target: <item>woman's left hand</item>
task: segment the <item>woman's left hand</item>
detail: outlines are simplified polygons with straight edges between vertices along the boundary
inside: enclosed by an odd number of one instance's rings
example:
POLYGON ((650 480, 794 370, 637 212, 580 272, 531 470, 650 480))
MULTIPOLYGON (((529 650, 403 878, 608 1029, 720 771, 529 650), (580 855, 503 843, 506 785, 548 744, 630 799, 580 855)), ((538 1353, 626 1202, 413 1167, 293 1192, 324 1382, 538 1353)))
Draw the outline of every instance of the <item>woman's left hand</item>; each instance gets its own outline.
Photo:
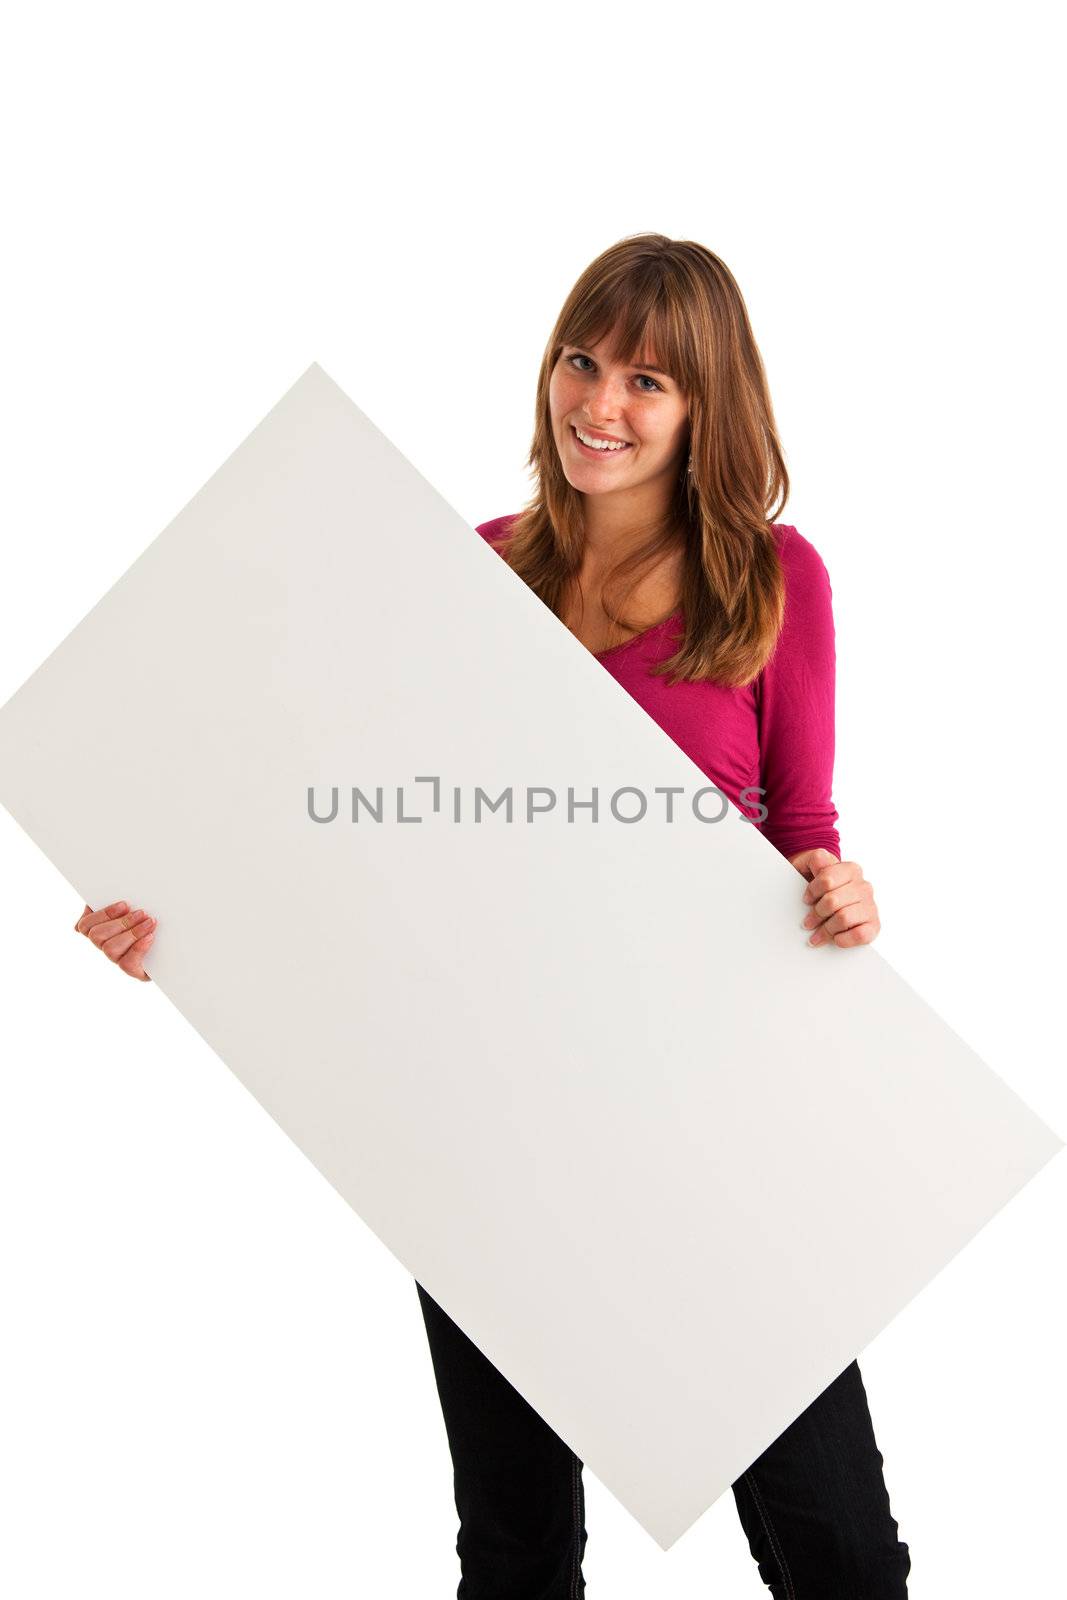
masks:
POLYGON ((870 943, 877 935, 881 926, 871 884, 864 879, 861 867, 853 861, 839 861, 831 851, 820 847, 790 858, 792 864, 810 880, 803 896, 804 902, 811 908, 801 925, 815 930, 807 942, 810 946, 828 942, 843 947, 870 943))

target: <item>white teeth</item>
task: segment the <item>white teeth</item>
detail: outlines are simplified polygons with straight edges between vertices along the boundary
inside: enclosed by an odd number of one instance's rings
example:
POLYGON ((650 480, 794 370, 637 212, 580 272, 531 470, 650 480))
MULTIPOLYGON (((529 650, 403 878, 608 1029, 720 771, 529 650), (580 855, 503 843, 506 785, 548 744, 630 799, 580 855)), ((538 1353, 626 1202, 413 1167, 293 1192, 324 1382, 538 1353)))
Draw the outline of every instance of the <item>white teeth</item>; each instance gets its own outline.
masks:
POLYGON ((615 451, 630 447, 625 443, 613 442, 596 439, 585 435, 579 429, 575 428, 576 435, 585 444, 591 448, 607 451, 615 451))

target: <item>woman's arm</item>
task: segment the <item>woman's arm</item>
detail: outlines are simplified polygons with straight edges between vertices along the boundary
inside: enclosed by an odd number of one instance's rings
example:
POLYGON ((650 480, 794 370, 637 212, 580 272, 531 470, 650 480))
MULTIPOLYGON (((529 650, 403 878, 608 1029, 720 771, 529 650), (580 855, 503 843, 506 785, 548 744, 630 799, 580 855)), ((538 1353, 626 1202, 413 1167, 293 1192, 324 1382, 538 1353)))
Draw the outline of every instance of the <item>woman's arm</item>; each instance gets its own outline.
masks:
POLYGON ((810 908, 801 925, 812 930, 809 945, 831 942, 840 947, 870 942, 881 929, 872 889, 858 863, 842 859, 832 789, 835 742, 835 696, 836 656, 831 584, 824 564, 814 547, 793 528, 787 528, 781 550, 786 582, 786 610, 777 648, 758 683, 761 781, 768 814, 762 831, 808 882, 802 898, 810 908))
POLYGON ((792 527, 784 527, 780 536, 779 548, 785 580, 785 613, 774 653, 756 681, 760 775, 766 817, 760 831, 790 861, 820 847, 839 857, 838 815, 832 796, 835 743, 835 690, 836 658, 832 595, 828 573, 816 549, 792 527))

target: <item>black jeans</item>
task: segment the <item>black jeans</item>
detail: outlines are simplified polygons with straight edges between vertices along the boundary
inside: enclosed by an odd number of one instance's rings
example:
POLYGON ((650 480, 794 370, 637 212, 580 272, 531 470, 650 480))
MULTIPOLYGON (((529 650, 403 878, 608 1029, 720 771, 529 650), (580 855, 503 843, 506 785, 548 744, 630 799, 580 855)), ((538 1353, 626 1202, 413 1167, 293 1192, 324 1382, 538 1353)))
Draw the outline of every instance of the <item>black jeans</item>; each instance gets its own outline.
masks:
MULTIPOLYGON (((457 1600, 580 1600, 585 1588, 581 1562, 587 1541, 581 1461, 421 1286, 417 1284, 454 1470, 454 1492, 460 1523, 456 1546, 462 1568, 457 1600)), ((910 1562, 908 1546, 898 1539, 859 1367, 854 1360, 732 1486, 739 1516, 761 1577, 777 1600, 905 1600, 910 1562)))

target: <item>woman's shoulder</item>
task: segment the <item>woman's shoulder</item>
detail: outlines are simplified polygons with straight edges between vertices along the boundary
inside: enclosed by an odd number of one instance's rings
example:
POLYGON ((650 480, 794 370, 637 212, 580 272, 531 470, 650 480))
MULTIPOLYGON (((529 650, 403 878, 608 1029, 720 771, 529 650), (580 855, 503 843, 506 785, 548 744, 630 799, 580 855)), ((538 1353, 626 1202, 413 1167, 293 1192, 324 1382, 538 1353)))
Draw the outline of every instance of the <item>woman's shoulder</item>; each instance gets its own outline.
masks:
POLYGON ((773 529, 785 579, 787 595, 802 603, 819 596, 832 594, 828 572, 822 557, 814 544, 791 525, 774 524, 773 529))
POLYGON ((801 572, 809 571, 821 567, 825 570, 825 565, 821 556, 815 545, 792 525, 780 524, 772 525, 778 549, 784 565, 801 572))
POLYGON ((513 513, 497 517, 486 522, 476 525, 476 530, 488 543, 493 543, 506 532, 511 523, 515 520, 519 513, 513 513))

